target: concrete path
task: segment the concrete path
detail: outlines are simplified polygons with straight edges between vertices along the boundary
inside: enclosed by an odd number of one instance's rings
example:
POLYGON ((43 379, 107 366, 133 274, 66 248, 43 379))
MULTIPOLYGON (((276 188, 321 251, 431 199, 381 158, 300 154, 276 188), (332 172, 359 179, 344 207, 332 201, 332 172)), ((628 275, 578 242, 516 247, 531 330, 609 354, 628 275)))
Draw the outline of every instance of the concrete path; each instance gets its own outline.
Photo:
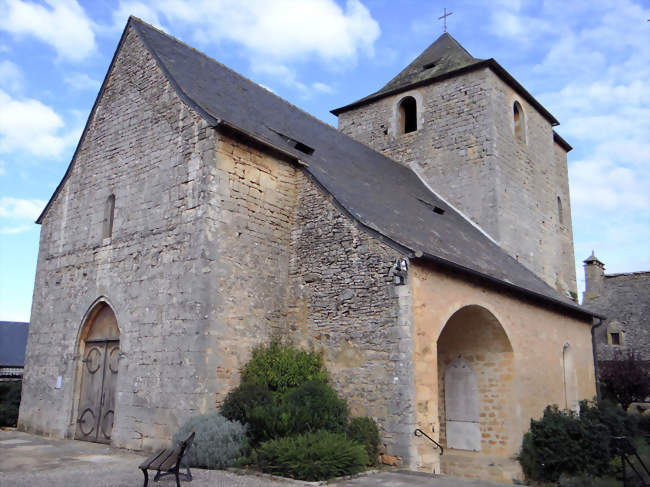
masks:
MULTIPOLYGON (((146 455, 94 443, 46 438, 10 430, 0 430, 0 487, 140 487, 143 483, 143 476, 137 467, 146 455)), ((333 487, 370 487, 379 486, 402 487, 498 487, 504 485, 481 481, 399 472, 370 472, 359 477, 326 485, 333 487)), ((307 482, 271 479, 267 476, 237 474, 232 472, 192 469, 194 480, 190 483, 182 482, 182 486, 195 487, 291 487, 315 485, 307 482)), ((150 482, 150 486, 171 487, 176 485, 172 476, 157 483, 150 482)))

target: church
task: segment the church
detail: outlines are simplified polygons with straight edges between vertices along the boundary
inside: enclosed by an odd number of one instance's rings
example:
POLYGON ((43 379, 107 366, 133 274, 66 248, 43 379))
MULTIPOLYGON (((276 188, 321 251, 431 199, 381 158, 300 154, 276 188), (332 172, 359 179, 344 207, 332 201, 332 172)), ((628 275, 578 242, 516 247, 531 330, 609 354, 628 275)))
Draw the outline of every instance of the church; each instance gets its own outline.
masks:
POLYGON ((56 437, 107 443, 124 448, 147 450, 165 446, 186 417, 215 409, 238 383, 240 370, 253 348, 278 336, 300 347, 322 351, 335 389, 346 399, 353 415, 369 415, 378 422, 386 448, 407 469, 504 481, 522 478, 516 458, 524 432, 549 403, 575 409, 579 400, 593 398, 596 392, 591 328, 601 317, 577 304, 567 166, 568 143, 552 129, 559 122, 494 59, 475 59, 447 32, 377 92, 331 112, 338 116, 338 131, 198 51, 132 16, 128 21, 67 172, 38 219, 41 234, 19 421, 20 430, 56 437), (442 445, 444 453, 425 437, 413 434, 418 428, 442 445))

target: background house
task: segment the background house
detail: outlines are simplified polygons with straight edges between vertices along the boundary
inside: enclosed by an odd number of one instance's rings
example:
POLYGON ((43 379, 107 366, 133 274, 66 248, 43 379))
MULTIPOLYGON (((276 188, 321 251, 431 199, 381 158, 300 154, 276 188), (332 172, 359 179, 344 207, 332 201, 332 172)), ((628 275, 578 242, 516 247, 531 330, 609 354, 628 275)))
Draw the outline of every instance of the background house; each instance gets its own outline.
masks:
POLYGON ((22 378, 25 358, 25 351, 28 337, 29 323, 21 322, 16 322, 0 321, 0 380, 18 380, 22 378))

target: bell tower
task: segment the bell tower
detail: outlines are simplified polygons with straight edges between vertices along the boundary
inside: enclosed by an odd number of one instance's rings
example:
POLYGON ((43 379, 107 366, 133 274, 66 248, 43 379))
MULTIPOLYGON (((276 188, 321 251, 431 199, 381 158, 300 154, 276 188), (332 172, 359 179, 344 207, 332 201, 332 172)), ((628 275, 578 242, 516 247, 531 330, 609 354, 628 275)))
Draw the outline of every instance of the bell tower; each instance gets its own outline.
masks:
POLYGON ((572 148, 553 129, 558 121, 501 66, 493 59, 476 59, 446 32, 379 91, 331 112, 338 117, 339 130, 414 170, 431 188, 482 228, 512 256, 558 290, 575 297, 576 287, 567 164, 567 154, 572 148))

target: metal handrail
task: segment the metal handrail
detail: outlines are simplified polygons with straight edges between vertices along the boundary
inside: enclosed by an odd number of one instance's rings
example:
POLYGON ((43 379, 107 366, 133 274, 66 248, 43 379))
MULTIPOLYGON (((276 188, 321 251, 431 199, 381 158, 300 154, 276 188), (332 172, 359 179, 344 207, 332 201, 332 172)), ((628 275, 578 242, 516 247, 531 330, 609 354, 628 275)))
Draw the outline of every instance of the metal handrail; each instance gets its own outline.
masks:
POLYGON ((639 464, 645 471, 648 476, 650 476, 650 472, 633 445, 627 437, 611 437, 614 441, 614 445, 621 457, 623 483, 625 487, 627 487, 626 461, 638 479, 642 481, 644 485, 650 485, 641 473, 637 469, 631 461, 629 457, 634 456, 639 464))
POLYGON ((418 428, 417 427, 414 431, 414 436, 419 437, 423 436, 425 437, 435 444, 437 448, 439 448, 441 453, 439 454, 442 456, 444 452, 443 448, 437 441, 433 439, 425 433, 425 432, 418 428))

